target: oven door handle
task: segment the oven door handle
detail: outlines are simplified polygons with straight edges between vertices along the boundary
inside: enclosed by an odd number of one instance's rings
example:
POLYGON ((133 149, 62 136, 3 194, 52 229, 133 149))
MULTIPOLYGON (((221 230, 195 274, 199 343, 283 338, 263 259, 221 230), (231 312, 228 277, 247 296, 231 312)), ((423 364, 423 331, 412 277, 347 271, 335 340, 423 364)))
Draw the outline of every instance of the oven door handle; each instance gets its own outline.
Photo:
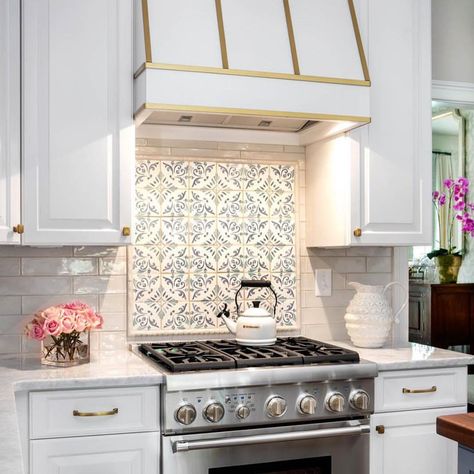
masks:
POLYGON ((370 425, 357 425, 348 427, 320 429, 307 431, 301 431, 285 433, 279 433, 263 435, 246 436, 226 438, 192 441, 175 441, 173 444, 173 453, 203 449, 222 448, 238 446, 249 445, 302 440, 353 435, 359 435, 370 432, 370 425))

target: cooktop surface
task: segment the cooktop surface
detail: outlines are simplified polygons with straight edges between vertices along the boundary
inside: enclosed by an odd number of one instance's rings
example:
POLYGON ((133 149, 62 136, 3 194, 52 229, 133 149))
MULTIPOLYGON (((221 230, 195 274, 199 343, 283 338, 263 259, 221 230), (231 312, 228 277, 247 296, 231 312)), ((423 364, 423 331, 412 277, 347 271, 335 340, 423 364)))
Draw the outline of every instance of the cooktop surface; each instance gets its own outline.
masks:
POLYGON ((359 356, 357 352, 303 337, 290 337, 286 338, 278 338, 275 344, 268 346, 247 346, 241 345, 232 340, 189 341, 183 342, 160 342, 140 345, 139 350, 145 355, 172 372, 184 372, 189 371, 271 366, 317 364, 359 363, 359 356))

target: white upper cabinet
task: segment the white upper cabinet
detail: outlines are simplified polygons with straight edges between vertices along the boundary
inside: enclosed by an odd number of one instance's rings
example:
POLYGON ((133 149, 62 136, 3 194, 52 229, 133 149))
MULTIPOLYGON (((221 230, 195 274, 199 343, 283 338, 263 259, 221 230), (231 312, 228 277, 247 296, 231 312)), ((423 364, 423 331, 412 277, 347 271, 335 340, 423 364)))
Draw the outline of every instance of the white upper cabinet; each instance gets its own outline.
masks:
POLYGON ((13 232, 13 227, 20 224, 20 77, 20 2, 16 0, 3 0, 0 4, 0 244, 20 244, 20 234, 13 232))
POLYGON ((123 244, 129 242, 127 228, 131 228, 132 206, 132 184, 134 157, 134 130, 132 104, 132 0, 82 0, 78 2, 63 0, 24 0, 22 6, 22 76, 23 97, 22 106, 23 182, 22 201, 25 244, 123 244))
POLYGON ((388 245, 400 246, 428 244, 431 240, 431 56, 430 0, 402 0, 395 2, 388 0, 376 0, 369 3, 368 56, 372 85, 370 93, 371 124, 329 141, 309 146, 307 150, 307 230, 306 245, 311 246, 388 245))

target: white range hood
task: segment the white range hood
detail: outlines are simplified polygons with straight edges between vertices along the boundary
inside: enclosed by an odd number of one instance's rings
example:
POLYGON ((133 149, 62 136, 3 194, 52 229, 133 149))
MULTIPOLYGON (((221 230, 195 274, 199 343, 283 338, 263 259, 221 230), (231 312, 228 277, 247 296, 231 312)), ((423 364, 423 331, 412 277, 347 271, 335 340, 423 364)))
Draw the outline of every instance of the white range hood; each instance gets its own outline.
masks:
POLYGON ((370 78, 364 51, 367 19, 367 0, 135 0, 135 112, 137 124, 186 125, 296 132, 306 131, 316 124, 337 122, 339 132, 370 122, 370 78))

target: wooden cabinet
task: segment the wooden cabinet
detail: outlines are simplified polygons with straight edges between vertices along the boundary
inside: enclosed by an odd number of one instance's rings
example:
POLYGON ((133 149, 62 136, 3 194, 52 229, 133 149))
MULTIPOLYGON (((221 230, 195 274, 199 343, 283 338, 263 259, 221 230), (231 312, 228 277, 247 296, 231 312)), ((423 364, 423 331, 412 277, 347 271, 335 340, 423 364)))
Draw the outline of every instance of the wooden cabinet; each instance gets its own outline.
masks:
POLYGON ((129 434, 102 436, 40 440, 32 441, 30 448, 31 453, 30 462, 30 474, 49 474, 53 473, 70 474, 86 473, 91 474, 159 474, 159 448, 160 442, 159 433, 142 433, 140 434, 129 434))
POLYGON ((441 409, 421 410, 376 414, 371 417, 370 470, 371 474, 396 474, 405 473, 428 474, 457 474, 457 443, 442 437, 436 434, 436 416, 458 413, 463 409, 459 407, 441 409))
POLYGON ((130 239, 123 227, 131 228, 132 206, 132 182, 134 158, 134 126, 132 112, 132 0, 85 0, 78 2, 63 0, 24 0, 22 4, 22 152, 23 158, 22 219, 25 229, 22 243, 31 245, 104 244, 126 244, 130 239))
POLYGON ((307 222, 306 245, 310 247, 323 247, 369 245, 389 245, 400 246, 427 243, 431 241, 431 123, 430 0, 393 2, 389 0, 369 2, 368 59, 372 85, 370 91, 371 124, 343 135, 307 146, 306 179, 306 196, 307 222))
POLYGON ((470 346, 470 353, 474 351, 474 284, 434 284, 410 283, 409 332, 409 339, 413 342, 420 342, 442 348, 447 348, 451 346, 470 346))
POLYGON ((20 234, 13 232, 13 227, 20 223, 20 72, 20 2, 16 0, 5 0, 0 3, 0 244, 20 244, 20 234))

